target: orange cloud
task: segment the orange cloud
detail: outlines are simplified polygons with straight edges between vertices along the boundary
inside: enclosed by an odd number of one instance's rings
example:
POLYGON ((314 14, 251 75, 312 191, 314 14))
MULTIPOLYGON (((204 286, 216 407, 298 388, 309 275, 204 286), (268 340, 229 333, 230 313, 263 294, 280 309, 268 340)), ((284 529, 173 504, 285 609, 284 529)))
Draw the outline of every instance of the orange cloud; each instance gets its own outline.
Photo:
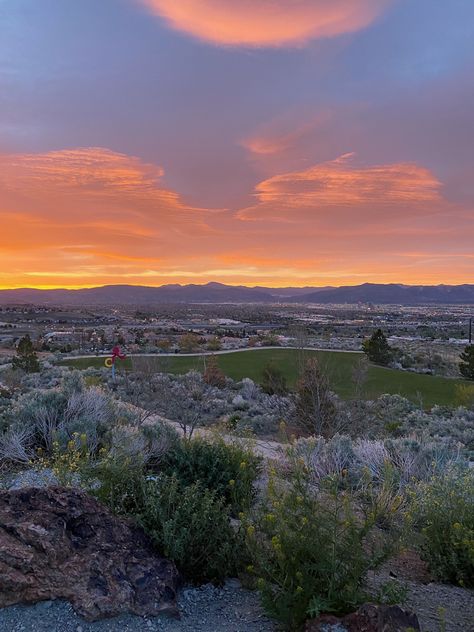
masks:
POLYGON ((11 285, 10 278, 20 278, 27 270, 29 275, 38 274, 45 278, 60 275, 66 278, 102 278, 112 271, 118 275, 134 272, 137 277, 160 264, 164 258, 178 256, 189 247, 189 239, 211 239, 214 233, 207 220, 213 212, 187 205, 179 195, 162 184, 163 171, 161 167, 145 163, 138 158, 100 148, 81 148, 38 154, 0 154, 0 247, 2 266, 0 285, 11 285), (114 268, 110 263, 110 257, 121 263, 114 268))
POLYGON ((371 24, 388 6, 393 0, 215 0, 139 0, 164 19, 171 27, 202 40, 219 45, 264 47, 298 46, 316 38, 326 38, 357 31, 371 24))
POLYGON ((221 212, 189 206, 178 193, 163 185, 163 170, 140 159, 101 148, 82 148, 38 154, 0 154, 0 287, 31 286, 85 286, 124 282, 156 285, 168 282, 201 282, 219 280, 236 284, 253 283, 274 285, 349 284, 363 280, 417 282, 468 282, 472 276, 472 244, 474 238, 471 209, 457 207, 444 198, 442 184, 427 168, 411 163, 359 166, 350 155, 303 170, 273 175, 255 186, 255 205, 241 210, 221 212), (455 270, 445 270, 452 257, 456 260, 455 270))
POLYGON ((353 221, 361 221, 361 212, 366 220, 370 216, 375 219, 379 216, 386 221, 389 209, 396 209, 396 215, 412 213, 415 208, 428 210, 441 200, 440 193, 441 184, 430 171, 413 163, 404 163, 363 167, 356 167, 351 164, 353 154, 347 154, 335 160, 316 165, 304 171, 288 173, 274 176, 258 184, 255 190, 257 204, 239 212, 239 218, 243 220, 310 221, 316 224, 339 217, 337 212, 349 214, 353 221))

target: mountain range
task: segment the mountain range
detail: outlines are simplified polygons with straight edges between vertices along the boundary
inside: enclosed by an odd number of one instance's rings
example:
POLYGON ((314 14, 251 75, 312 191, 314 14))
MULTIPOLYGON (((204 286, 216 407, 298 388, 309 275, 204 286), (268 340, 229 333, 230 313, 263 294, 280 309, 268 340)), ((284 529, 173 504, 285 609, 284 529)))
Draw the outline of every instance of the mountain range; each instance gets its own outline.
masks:
POLYGON ((474 304, 474 284, 454 285, 429 285, 378 284, 366 283, 355 286, 329 287, 285 287, 281 288, 234 286, 211 282, 204 285, 191 284, 187 285, 172 284, 155 287, 128 285, 110 285, 76 290, 64 289, 52 289, 46 290, 27 288, 0 290, 0 304, 60 305, 79 306, 122 305, 144 305, 182 303, 293 303, 346 304, 363 303, 411 305, 444 304, 474 304))

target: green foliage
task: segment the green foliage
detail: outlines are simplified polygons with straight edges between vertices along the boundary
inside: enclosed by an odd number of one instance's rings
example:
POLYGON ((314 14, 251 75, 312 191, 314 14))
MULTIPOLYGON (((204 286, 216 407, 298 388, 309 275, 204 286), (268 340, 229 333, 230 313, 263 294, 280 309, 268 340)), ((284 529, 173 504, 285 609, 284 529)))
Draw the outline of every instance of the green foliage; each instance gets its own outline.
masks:
POLYGON ((137 515, 143 511, 145 499, 143 466, 139 460, 126 457, 118 457, 102 451, 102 458, 91 465, 82 475, 83 483, 88 486, 89 492, 118 515, 137 515))
POLYGON ((462 376, 470 380, 474 380, 474 345, 468 345, 460 355, 461 362, 459 364, 459 369, 462 376))
POLYGON ((317 495, 306 476, 298 471, 291 480, 279 485, 271 477, 266 502, 246 521, 246 541, 253 563, 247 570, 254 576, 266 611, 292 629, 298 629, 308 616, 316 616, 321 612, 343 613, 354 609, 366 598, 363 589, 367 571, 374 568, 386 558, 388 551, 381 533, 377 535, 374 522, 357 515, 356 509, 350 495, 340 489, 341 478, 334 478, 321 494, 317 495))
POLYGON ((229 509, 215 492, 205 488, 199 482, 184 488, 177 477, 162 474, 154 480, 148 480, 145 490, 145 505, 139 519, 143 527, 151 537, 160 552, 174 561, 187 580, 198 583, 211 581, 219 583, 236 572, 238 556, 238 537, 230 524, 229 509))
POLYGON ((191 333, 187 333, 180 337, 179 343, 180 351, 183 353, 191 353, 195 351, 199 346, 201 339, 198 335, 191 333))
POLYGON ((288 386, 286 378, 283 372, 279 367, 272 363, 269 363, 263 368, 261 386, 263 391, 270 395, 278 395, 283 396, 288 393, 288 386))
POLYGON ((187 440, 182 440, 173 447, 166 456, 160 468, 164 472, 175 476, 182 486, 187 486, 199 482, 207 489, 215 493, 217 497, 222 497, 235 513, 249 507, 254 496, 254 483, 259 473, 261 459, 255 456, 252 451, 239 442, 227 443, 218 436, 211 440, 199 438, 187 440))
POLYGON ((42 448, 37 449, 37 458, 34 463, 39 470, 51 470, 59 485, 64 486, 71 486, 76 485, 80 482, 81 475, 88 466, 90 459, 90 455, 87 444, 87 436, 74 433, 71 439, 63 449, 57 440, 53 442, 51 454, 46 454, 42 448))
POLYGON ((12 368, 15 370, 21 369, 26 373, 32 373, 39 372, 40 368, 38 358, 29 335, 28 334, 21 338, 17 347, 17 355, 12 360, 12 368))
POLYGON ((381 329, 377 329, 372 335, 371 337, 363 342, 362 347, 369 360, 377 364, 388 365, 393 358, 393 350, 390 346, 385 335, 381 329))
POLYGON ((217 351, 221 349, 222 345, 219 337, 215 336, 209 340, 207 344, 207 349, 210 351, 217 351))
POLYGON ((442 476, 434 477, 429 481, 419 485, 413 495, 410 516, 414 525, 420 532, 419 546, 422 557, 428 562, 430 569, 439 580, 474 588, 474 474, 473 470, 461 471, 454 469, 442 476))
POLYGON ((407 585, 394 580, 389 580, 380 586, 375 597, 375 601, 382 604, 391 605, 400 605, 406 602, 408 594, 408 589, 407 585))

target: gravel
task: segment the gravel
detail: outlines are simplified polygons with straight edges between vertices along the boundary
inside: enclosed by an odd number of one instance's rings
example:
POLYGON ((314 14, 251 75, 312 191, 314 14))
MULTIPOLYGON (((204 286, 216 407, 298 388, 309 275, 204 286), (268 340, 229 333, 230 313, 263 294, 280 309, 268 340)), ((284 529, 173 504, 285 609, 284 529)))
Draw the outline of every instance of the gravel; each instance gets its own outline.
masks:
MULTIPOLYGON (((430 581, 425 578, 415 579, 406 576, 413 573, 413 568, 407 569, 397 566, 395 569, 398 583, 405 587, 407 594, 406 601, 400 607, 417 613, 422 632, 474 632, 474 591, 459 587, 430 581)), ((376 573, 369 575, 369 586, 375 589, 379 588, 386 582, 393 580, 393 575, 390 574, 390 568, 394 564, 389 562, 386 566, 376 573)))
POLYGON ((162 617, 147 618, 131 615, 122 616, 90 623, 81 619, 67 602, 59 601, 47 601, 28 606, 21 605, 0 609, 0 632, 229 632, 275 632, 278 628, 277 624, 264 616, 257 594, 242 588, 238 580, 232 579, 227 581, 223 588, 207 585, 197 588, 185 588, 180 592, 178 603, 181 616, 179 620, 162 617))

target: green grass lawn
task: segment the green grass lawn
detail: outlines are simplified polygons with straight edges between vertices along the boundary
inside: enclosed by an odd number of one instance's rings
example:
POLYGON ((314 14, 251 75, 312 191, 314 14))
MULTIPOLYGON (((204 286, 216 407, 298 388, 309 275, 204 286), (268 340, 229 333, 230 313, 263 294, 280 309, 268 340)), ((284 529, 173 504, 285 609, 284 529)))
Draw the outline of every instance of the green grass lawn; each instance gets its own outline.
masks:
MULTIPOLYGON (((452 405, 456 403, 456 385, 466 383, 461 380, 404 372, 371 365, 364 391, 364 397, 371 398, 384 393, 398 394, 420 403, 427 409, 435 404, 452 405)), ((260 349, 252 351, 217 355, 218 363, 226 375, 236 380, 248 377, 257 382, 261 380, 263 368, 270 362, 278 366, 285 375, 290 385, 295 385, 298 362, 298 350, 283 349, 260 349)), ((353 366, 364 354, 324 351, 305 351, 306 356, 316 355, 329 376, 332 389, 342 397, 347 398, 353 394, 353 385, 351 377, 353 366)), ((132 361, 138 364, 142 362, 152 366, 154 370, 175 373, 184 373, 192 369, 202 370, 206 357, 182 357, 178 356, 165 356, 129 358, 118 364, 118 370, 132 369, 132 361)), ((104 358, 89 357, 91 358, 73 359, 62 362, 68 365, 83 369, 89 367, 104 367, 104 358)))

